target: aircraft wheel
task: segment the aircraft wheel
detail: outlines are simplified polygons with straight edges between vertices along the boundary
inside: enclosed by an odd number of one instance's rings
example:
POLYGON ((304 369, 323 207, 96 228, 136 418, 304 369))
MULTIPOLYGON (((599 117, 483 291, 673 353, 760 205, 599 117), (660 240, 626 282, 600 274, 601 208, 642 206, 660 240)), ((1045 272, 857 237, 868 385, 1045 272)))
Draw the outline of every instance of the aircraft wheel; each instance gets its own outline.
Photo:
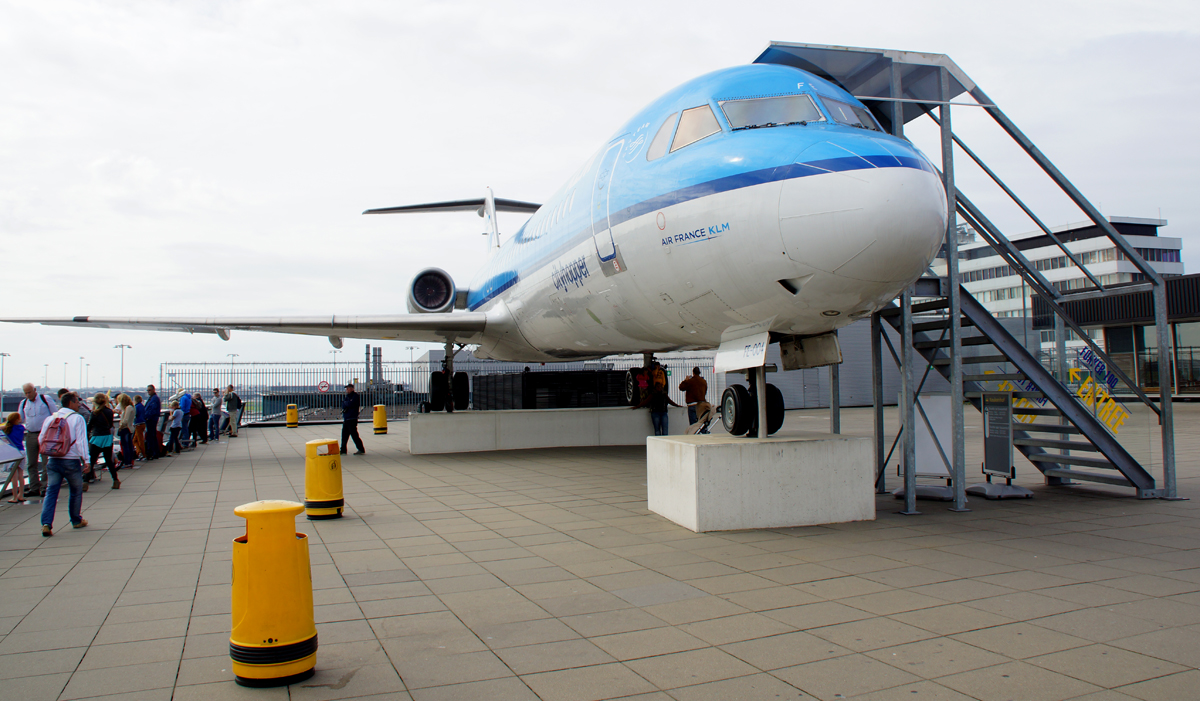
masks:
POLYGON ((448 389, 444 371, 435 371, 430 375, 429 394, 429 400, 430 410, 436 412, 442 411, 446 408, 448 389))
POLYGON ((642 370, 635 368, 627 371, 625 382, 625 396, 627 404, 631 406, 638 404, 641 400, 638 378, 642 370))
POLYGON ((784 401, 782 393, 776 386, 767 383, 766 387, 767 401, 767 419, 768 435, 776 433, 783 425, 785 414, 784 401))
POLYGON ((753 401, 747 389, 741 385, 733 385, 726 388, 722 396, 721 405, 722 423, 727 431, 732 435, 738 436, 746 434, 753 420, 755 410, 753 401))
POLYGON ((470 397, 470 387, 468 374, 465 372, 455 372, 453 378, 453 402, 455 410, 462 411, 468 408, 470 397))
POLYGON ((430 405, 428 401, 423 401, 418 404, 417 409, 417 413, 426 414, 430 413, 430 405))

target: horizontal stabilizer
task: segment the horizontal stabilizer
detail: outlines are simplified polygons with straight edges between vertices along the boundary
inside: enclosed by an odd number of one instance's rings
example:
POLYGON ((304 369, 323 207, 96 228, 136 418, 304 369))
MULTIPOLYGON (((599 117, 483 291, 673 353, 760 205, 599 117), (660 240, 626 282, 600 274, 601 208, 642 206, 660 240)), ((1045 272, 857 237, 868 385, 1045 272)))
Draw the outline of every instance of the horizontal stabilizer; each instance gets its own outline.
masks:
MULTIPOLYGON (((362 214, 417 213, 468 211, 474 211, 484 217, 485 198, 410 205, 366 210, 362 214)), ((494 200, 497 211, 508 212, 516 212, 532 214, 540 208, 540 204, 497 198, 494 200)))

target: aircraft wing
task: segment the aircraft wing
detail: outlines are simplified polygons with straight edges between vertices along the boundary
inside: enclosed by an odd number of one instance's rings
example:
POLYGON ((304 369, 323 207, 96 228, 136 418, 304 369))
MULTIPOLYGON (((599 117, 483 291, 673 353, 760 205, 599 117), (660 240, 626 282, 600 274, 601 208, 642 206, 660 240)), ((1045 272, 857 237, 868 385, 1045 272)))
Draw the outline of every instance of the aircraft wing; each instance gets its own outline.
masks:
POLYGON ((269 317, 134 317, 130 318, 81 316, 57 318, 0 318, 1 323, 33 323, 56 326, 167 331, 216 334, 227 341, 231 330, 326 336, 338 347, 342 338, 413 341, 442 343, 449 340, 461 343, 480 343, 485 328, 486 316, 483 312, 451 312, 453 313, 344 316, 269 317))
MULTIPOLYGON (((480 217, 485 216, 486 198, 461 200, 371 209, 364 211, 363 214, 420 213, 466 211, 476 211, 480 217)), ((540 204, 500 198, 494 198, 495 211, 533 214, 540 208, 540 204)))

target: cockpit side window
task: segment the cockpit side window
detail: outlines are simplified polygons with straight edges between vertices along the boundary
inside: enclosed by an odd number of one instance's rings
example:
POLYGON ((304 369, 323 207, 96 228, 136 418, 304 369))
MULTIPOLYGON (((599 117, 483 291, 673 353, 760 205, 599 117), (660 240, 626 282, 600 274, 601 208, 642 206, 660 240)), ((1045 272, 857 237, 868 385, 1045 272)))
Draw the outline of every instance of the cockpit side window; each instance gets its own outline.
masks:
POLYGON ((734 130, 788 125, 820 121, 824 121, 824 117, 810 96, 806 95, 790 95, 784 96, 720 101, 719 105, 734 130))
POLYGON ((720 125, 708 104, 682 111, 680 120, 671 149, 672 152, 696 142, 713 134, 720 132, 720 125))
POLYGON ((660 158, 667 153, 667 149, 677 121, 678 113, 672 113, 665 121, 652 141, 647 151, 647 160, 652 161, 660 158))
POLYGON ((834 120, 840 123, 865 129, 877 131, 882 131, 868 110, 826 97, 822 99, 834 120))

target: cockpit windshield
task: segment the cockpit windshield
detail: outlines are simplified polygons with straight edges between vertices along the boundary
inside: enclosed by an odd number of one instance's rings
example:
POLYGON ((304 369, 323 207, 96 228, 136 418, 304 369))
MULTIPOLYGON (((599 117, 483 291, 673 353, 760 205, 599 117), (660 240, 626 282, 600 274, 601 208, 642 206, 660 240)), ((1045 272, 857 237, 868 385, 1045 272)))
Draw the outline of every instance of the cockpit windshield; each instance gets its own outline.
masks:
POLYGON ((786 96, 720 101, 719 105, 734 130, 801 124, 825 119, 809 95, 791 95, 786 96))
POLYGON ((825 97, 824 102, 834 120, 840 123, 865 129, 877 131, 882 131, 868 110, 825 97))

